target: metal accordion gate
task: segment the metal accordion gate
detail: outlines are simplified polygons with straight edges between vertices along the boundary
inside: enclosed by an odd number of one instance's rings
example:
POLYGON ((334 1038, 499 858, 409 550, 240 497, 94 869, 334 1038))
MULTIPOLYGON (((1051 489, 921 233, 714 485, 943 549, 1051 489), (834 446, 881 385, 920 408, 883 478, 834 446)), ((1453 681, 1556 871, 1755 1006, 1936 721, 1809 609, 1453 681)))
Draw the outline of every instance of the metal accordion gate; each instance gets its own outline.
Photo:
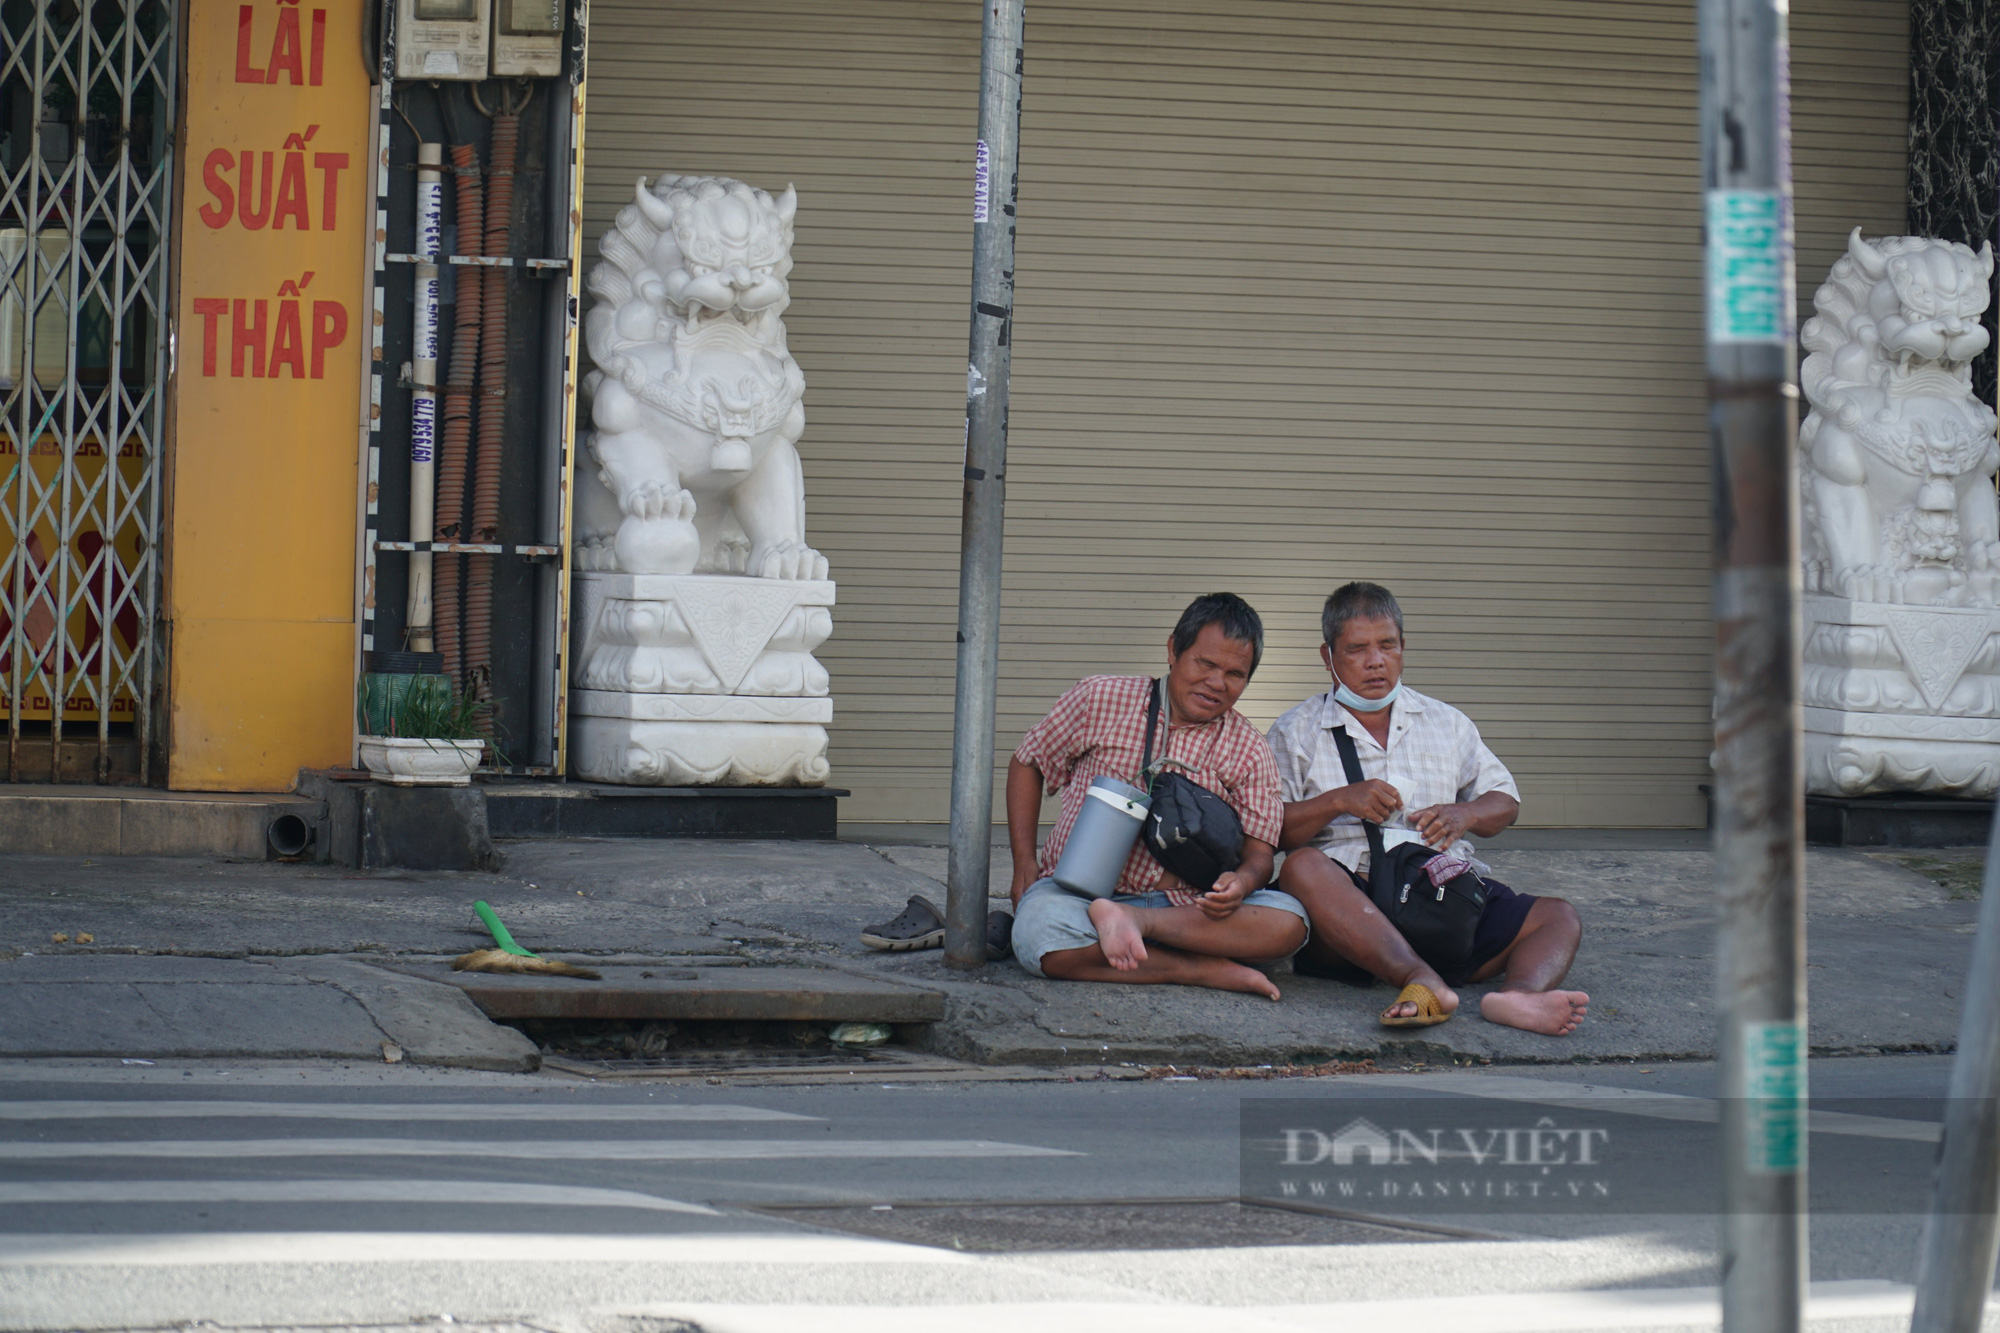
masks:
POLYGON ((0 433, 0 697, 7 711, 7 781, 149 781, 163 646, 157 616, 161 578, 161 456, 170 350, 168 288, 172 155, 177 70, 175 5, 157 0, 0 0, 0 433))

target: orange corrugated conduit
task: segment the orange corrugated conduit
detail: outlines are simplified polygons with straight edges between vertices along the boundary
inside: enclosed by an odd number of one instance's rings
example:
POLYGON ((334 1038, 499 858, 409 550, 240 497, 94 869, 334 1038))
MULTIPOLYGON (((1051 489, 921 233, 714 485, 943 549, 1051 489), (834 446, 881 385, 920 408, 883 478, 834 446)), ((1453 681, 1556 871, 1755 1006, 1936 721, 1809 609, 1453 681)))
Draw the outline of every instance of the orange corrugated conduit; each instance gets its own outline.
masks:
MULTIPOLYGON (((485 269, 460 268, 457 281, 453 335, 441 414, 434 530, 439 541, 468 541, 465 521, 466 482, 473 435, 475 395, 485 269)), ((464 631, 463 555, 439 553, 434 563, 435 639, 448 679, 463 685, 469 663, 464 631)), ((457 252, 462 255, 483 254, 483 200, 476 147, 468 144, 453 144, 450 151, 456 186, 457 252)))
MULTIPOLYGON (((499 542, 503 447, 507 398, 508 272, 498 266, 479 269, 483 289, 476 444, 473 470, 472 541, 499 542)), ((483 254, 503 257, 510 252, 513 182, 519 134, 519 114, 506 108, 492 118, 492 135, 484 203, 483 254)), ((480 699, 491 699, 493 555, 469 556, 465 622, 465 655, 468 680, 480 699)))

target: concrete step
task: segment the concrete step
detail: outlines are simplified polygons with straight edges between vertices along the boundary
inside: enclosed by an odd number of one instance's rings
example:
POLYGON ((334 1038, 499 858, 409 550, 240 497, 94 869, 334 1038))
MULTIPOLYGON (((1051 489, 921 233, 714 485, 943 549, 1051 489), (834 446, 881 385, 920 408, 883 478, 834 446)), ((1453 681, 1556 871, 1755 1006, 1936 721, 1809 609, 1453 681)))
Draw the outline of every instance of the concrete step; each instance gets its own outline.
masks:
POLYGON ((287 794, 170 792, 145 788, 43 784, 0 784, 0 853, 91 856, 208 856, 260 860, 297 848, 313 860, 313 840, 324 835, 325 803, 287 794))
POLYGON ((837 799, 850 793, 832 788, 633 787, 591 783, 498 781, 481 783, 492 838, 623 837, 679 838, 834 839, 837 835, 837 799))
POLYGON ((603 965, 601 981, 549 976, 453 972, 448 962, 380 964, 415 977, 456 986, 488 1017, 496 1020, 553 1019, 705 1020, 926 1023, 944 1018, 945 994, 903 983, 821 968, 784 966, 677 966, 671 963, 603 965))
POLYGON ((1805 827, 1808 843, 1827 846, 1923 848, 1983 845, 1988 841, 1994 820, 1994 800, 1887 795, 1848 798, 1808 794, 1805 801, 1805 827))
POLYGON ((480 785, 407 787, 375 782, 367 774, 344 770, 301 770, 294 785, 301 796, 321 802, 326 825, 314 848, 314 860, 367 869, 394 868, 421 870, 496 870, 500 864, 487 826, 487 801, 480 785))

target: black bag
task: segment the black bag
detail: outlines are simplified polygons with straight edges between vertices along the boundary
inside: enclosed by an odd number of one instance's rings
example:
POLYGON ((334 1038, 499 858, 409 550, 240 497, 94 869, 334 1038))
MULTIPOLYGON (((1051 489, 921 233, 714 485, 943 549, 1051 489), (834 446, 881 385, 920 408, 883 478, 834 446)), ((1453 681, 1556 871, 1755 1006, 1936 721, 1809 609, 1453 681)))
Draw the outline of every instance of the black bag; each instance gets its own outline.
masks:
MULTIPOLYGON (((1421 843, 1403 843, 1386 853, 1380 825, 1363 820, 1370 853, 1369 898, 1421 958, 1454 986, 1462 982, 1471 958, 1477 927, 1488 897, 1484 880, 1470 868, 1436 886, 1425 868, 1442 853, 1421 843)), ((1343 726, 1333 731, 1349 785, 1365 781, 1353 739, 1343 726)))
MULTIPOLYGON (((1162 772, 1151 781, 1150 806, 1140 837, 1156 861, 1191 889, 1206 893, 1220 876, 1242 864, 1244 833, 1239 816, 1223 798, 1181 774, 1162 772)), ((1150 767, 1154 725, 1160 715, 1163 682, 1156 679, 1149 703, 1141 775, 1150 767)))

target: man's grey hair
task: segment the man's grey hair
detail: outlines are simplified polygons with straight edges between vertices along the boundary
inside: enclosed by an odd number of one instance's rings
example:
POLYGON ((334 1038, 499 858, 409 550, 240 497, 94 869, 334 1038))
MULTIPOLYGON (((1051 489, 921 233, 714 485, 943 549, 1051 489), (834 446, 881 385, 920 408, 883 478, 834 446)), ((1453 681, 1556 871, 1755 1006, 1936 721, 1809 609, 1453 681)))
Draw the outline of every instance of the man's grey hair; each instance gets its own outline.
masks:
POLYGON ((1388 617, 1394 621, 1400 638, 1403 633, 1403 614, 1393 594, 1386 588, 1374 583, 1355 581, 1342 585, 1327 598, 1322 611, 1322 629, 1325 642, 1330 646, 1334 645, 1347 624, 1352 620, 1388 617))

